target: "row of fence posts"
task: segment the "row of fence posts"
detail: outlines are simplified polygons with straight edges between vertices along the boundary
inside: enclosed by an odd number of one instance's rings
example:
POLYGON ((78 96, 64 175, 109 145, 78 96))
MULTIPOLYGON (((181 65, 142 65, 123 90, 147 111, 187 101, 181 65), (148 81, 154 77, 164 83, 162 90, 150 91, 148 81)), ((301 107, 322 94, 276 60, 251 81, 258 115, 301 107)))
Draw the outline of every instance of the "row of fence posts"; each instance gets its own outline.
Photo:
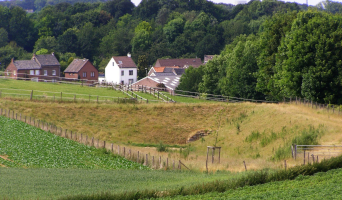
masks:
MULTIPOLYGON (((63 92, 60 92, 60 95, 56 96, 54 93, 53 97, 53 101, 54 101, 58 100, 63 101, 63 96, 63 92)), ((93 95, 89 95, 88 102, 91 102, 91 97, 96 97, 96 103, 99 103, 99 96, 93 95)), ((30 95, 30 100, 33 100, 34 94, 33 96, 34 92, 35 91, 31 90, 30 95)), ((120 97, 114 98, 113 96, 112 98, 114 103, 117 98, 117 102, 120 102, 120 97)), ((76 94, 74 94, 73 97, 73 101, 75 102, 77 101, 76 94)), ((0 99, 2 96, 2 90, 0 90, 0 99)), ((81 98, 83 102, 87 102, 86 100, 81 98)), ((122 100, 126 100, 126 98, 121 98, 122 100)), ((70 99, 70 97, 64 97, 65 98, 70 99)), ((105 101, 108 102, 112 102, 110 101, 105 101)))
POLYGON ((182 166, 187 169, 190 170, 186 165, 179 160, 177 162, 168 158, 163 160, 161 156, 152 156, 148 154, 145 154, 139 151, 134 152, 126 147, 121 147, 112 143, 108 143, 87 135, 80 134, 69 130, 60 128, 53 124, 38 120, 32 117, 28 117, 21 114, 16 113, 12 110, 8 109, 9 110, 0 108, 0 115, 13 119, 18 120, 43 130, 48 131, 62 137, 73 140, 86 145, 92 146, 96 148, 104 148, 110 151, 114 154, 117 154, 127 159, 150 167, 154 169, 177 170, 181 170, 182 166))
MULTIPOLYGON (((335 105, 332 105, 332 107, 328 104, 322 104, 315 102, 311 100, 302 99, 302 98, 295 97, 295 101, 293 98, 293 101, 291 96, 290 101, 291 104, 294 100, 296 105, 299 104, 299 105, 304 104, 302 105, 317 109, 326 109, 328 113, 329 113, 331 109, 333 114, 334 112, 335 114, 335 105)), ((338 115, 340 115, 341 111, 340 106, 338 106, 338 115)), ((286 101, 284 97, 284 102, 286 101)))
MULTIPOLYGON (((310 152, 307 152, 307 164, 306 161, 306 150, 303 150, 303 165, 308 164, 310 164, 310 152)), ((296 161, 297 155, 297 145, 295 144, 294 143, 291 147, 292 155, 292 159, 293 157, 296 161)), ((318 163, 319 161, 319 157, 317 154, 315 158, 315 156, 316 155, 312 154, 311 153, 312 163, 318 163), (316 158, 316 160, 314 159, 316 158)))

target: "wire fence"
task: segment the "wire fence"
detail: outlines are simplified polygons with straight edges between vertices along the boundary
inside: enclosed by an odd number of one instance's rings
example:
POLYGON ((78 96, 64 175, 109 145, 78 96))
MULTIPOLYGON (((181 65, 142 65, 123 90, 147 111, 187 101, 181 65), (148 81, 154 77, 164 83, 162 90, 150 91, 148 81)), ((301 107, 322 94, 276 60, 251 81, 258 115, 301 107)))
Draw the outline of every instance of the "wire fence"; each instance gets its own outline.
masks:
POLYGON ((171 95, 178 96, 192 98, 207 100, 211 101, 228 102, 234 103, 239 102, 244 102, 263 103, 278 103, 278 101, 277 101, 257 100, 244 98, 235 97, 222 95, 209 94, 205 93, 193 92, 181 90, 174 90, 173 94, 171 95))
POLYGON ((295 144, 291 146, 292 152, 292 156, 295 160, 299 159, 303 159, 303 165, 308 164, 317 162, 317 163, 322 160, 329 159, 338 156, 342 154, 342 146, 336 145, 297 145, 295 144))
POLYGON ((3 116, 26 123, 35 127, 54 134, 61 137, 76 141, 85 145, 92 146, 92 147, 105 149, 114 154, 116 154, 134 162, 140 163, 153 169, 178 170, 181 170, 185 168, 189 170, 181 160, 170 159, 167 157, 165 158, 159 155, 159 156, 150 155, 150 153, 147 154, 141 151, 132 150, 130 147, 124 145, 111 143, 104 140, 97 139, 93 136, 75 132, 57 126, 52 123, 49 123, 32 117, 26 116, 12 110, 0 108, 0 115, 3 116))
POLYGON ((138 102, 136 98, 113 97, 111 96, 103 96, 87 94, 81 94, 62 92, 41 91, 37 90, 12 89, 10 88, 0 88, 0 98, 17 98, 33 100, 54 101, 65 102, 63 101, 72 102, 88 102, 95 103, 93 102, 100 103, 136 103, 138 102))

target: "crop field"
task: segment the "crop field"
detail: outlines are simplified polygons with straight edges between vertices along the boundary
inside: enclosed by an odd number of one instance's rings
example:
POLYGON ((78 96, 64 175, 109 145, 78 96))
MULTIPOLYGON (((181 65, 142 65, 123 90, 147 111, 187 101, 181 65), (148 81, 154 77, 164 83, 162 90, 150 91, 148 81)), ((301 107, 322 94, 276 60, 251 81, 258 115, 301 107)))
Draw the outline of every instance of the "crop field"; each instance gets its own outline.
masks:
POLYGON ((73 168, 96 169, 147 169, 147 168, 137 163, 129 161, 119 156, 115 156, 104 151, 87 146, 78 143, 52 134, 36 128, 19 121, 13 120, 0 116, 0 162, 1 166, 6 167, 37 168, 73 168))
POLYGON ((216 192, 214 193, 209 193, 201 195, 185 196, 178 196, 171 198, 159 198, 164 200, 171 199, 187 200, 210 199, 214 200, 229 199, 318 199, 341 199, 342 189, 342 169, 335 169, 327 172, 321 172, 317 173, 313 176, 304 176, 300 175, 294 180, 290 180, 275 182, 268 183, 260 185, 252 186, 247 186, 228 191, 221 193, 216 192))

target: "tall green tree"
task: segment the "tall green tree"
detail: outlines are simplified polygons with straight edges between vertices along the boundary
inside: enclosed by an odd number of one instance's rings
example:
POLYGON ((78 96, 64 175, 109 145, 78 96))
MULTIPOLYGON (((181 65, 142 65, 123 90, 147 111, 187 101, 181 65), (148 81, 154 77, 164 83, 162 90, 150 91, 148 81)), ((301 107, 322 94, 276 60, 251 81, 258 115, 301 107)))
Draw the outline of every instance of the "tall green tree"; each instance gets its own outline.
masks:
POLYGON ((290 31, 286 36, 279 47, 280 51, 278 55, 276 64, 277 74, 275 74, 276 81, 276 85, 279 89, 282 96, 300 96, 310 100, 328 103, 342 103, 342 63, 341 59, 342 55, 342 17, 339 15, 334 15, 326 13, 313 11, 299 13, 293 23, 290 31))

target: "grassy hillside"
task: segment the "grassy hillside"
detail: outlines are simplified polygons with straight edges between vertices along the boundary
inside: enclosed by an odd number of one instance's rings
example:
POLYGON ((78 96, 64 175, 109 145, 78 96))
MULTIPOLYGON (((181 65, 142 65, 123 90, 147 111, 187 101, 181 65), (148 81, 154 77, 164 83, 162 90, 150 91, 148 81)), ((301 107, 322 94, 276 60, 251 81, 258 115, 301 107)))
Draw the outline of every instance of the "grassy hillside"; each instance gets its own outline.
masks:
POLYGON ((137 163, 129 161, 119 156, 108 154, 104 151, 80 144, 74 141, 57 136, 19 121, 13 120, 0 116, 0 166, 5 167, 43 168, 74 168, 97 169, 146 169, 148 168, 137 163))
MULTIPOLYGON (((99 104, 77 103, 55 103, 20 101, 13 101, 1 100, 0 107, 14 110, 25 115, 34 117, 72 131, 89 135, 110 142, 138 146, 147 146, 161 142, 171 145, 176 144, 188 147, 184 149, 172 149, 168 152, 157 152, 155 148, 131 147, 156 156, 160 155, 172 159, 182 159, 188 167, 204 170, 207 146, 213 146, 217 140, 217 146, 222 146, 221 157, 221 163, 210 164, 209 169, 214 170, 221 169, 237 171, 244 171, 243 160, 247 163, 248 169, 257 169, 267 167, 282 167, 283 159, 290 157, 290 146, 294 139, 299 139, 306 134, 316 137, 317 144, 340 144, 342 140, 340 133, 342 129, 341 117, 336 114, 329 114, 325 111, 312 109, 301 105, 275 104, 229 103, 167 104, 139 104, 135 105, 129 104, 99 104), (186 144, 187 138, 201 130, 212 130, 212 134, 190 144, 186 144), (215 130, 218 130, 217 138, 215 130)), ((301 163, 298 159, 295 163, 291 158, 288 162, 289 166, 301 163)), ((215 160, 217 161, 217 152, 215 160)))

